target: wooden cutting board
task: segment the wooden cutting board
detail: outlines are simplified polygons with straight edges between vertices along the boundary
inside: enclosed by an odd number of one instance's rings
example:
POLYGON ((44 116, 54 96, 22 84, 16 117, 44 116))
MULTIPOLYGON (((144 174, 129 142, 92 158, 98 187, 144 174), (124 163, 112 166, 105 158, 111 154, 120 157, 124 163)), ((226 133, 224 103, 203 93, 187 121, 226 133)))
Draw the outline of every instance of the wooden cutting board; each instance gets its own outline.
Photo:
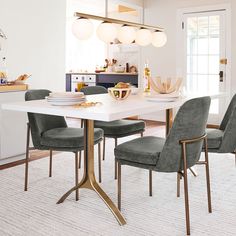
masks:
POLYGON ((0 92, 16 91, 23 91, 28 90, 28 85, 26 84, 18 84, 14 85, 0 85, 0 92))

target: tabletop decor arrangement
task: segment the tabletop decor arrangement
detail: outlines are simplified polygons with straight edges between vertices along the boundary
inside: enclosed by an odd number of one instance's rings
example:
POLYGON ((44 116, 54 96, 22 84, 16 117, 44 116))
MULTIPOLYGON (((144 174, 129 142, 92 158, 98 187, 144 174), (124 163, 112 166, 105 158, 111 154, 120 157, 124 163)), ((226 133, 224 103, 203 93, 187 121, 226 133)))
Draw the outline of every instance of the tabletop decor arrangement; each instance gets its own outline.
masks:
POLYGON ((179 98, 181 93, 180 92, 183 79, 181 78, 172 78, 162 79, 161 77, 157 77, 155 78, 150 78, 150 84, 151 90, 149 94, 146 94, 147 99, 150 101, 162 101, 169 102, 174 101, 179 98))
POLYGON ((178 79, 172 78, 162 79, 161 77, 157 77, 155 78, 150 78, 151 87, 152 91, 157 93, 160 94, 166 94, 179 93, 183 78, 176 78, 178 79))

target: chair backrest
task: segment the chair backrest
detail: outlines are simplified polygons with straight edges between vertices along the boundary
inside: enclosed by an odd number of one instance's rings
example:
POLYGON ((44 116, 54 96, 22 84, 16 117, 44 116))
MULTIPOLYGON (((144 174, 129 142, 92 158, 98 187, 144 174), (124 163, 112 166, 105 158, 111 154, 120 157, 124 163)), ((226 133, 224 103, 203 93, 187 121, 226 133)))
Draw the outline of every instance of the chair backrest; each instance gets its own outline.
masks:
MULTIPOLYGON (((205 134, 205 132, 209 111, 210 104, 211 100, 210 97, 202 97, 189 100, 181 106, 174 120, 173 125, 167 138, 159 159, 157 167, 159 171, 168 172, 175 172, 183 170, 182 153, 181 147, 180 140, 191 139, 195 138, 200 137, 205 134)), ((194 165, 198 161, 200 157, 203 141, 197 142, 187 145, 187 166, 190 167, 194 165)))
MULTIPOLYGON (((33 113, 28 113, 28 117, 29 123, 31 130, 31 134, 34 147, 40 149, 41 145, 40 142, 42 133, 46 131, 54 128, 67 127, 67 125, 64 117, 41 114, 33 113)), ((42 89, 38 90, 28 90, 25 95, 25 101, 38 100, 43 99, 47 96, 48 96, 51 91, 42 89)))
POLYGON ((101 94, 103 94, 108 93, 106 88, 102 86, 89 86, 81 88, 80 92, 82 92, 86 95, 101 94))
POLYGON ((235 151, 236 149, 236 94, 235 94, 232 99, 224 117, 222 123, 221 121, 220 129, 224 131, 221 144, 219 149, 218 152, 223 153, 230 153, 235 151))
POLYGON ((225 130, 229 120, 231 116, 231 115, 236 107, 236 94, 235 94, 232 99, 229 105, 222 121, 220 125, 220 130, 224 130, 223 131, 225 130))

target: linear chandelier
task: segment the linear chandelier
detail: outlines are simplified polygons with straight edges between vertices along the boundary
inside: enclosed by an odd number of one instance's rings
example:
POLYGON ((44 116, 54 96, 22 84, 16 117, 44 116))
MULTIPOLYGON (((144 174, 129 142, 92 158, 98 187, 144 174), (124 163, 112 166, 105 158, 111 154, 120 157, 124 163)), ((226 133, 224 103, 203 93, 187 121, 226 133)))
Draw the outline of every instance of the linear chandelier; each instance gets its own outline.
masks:
POLYGON ((78 18, 74 22, 72 26, 72 31, 75 36, 80 40, 85 40, 92 36, 94 29, 93 22, 92 24, 91 19, 94 20, 103 21, 96 30, 97 35, 99 39, 106 43, 114 43, 114 41, 124 44, 128 44, 135 43, 141 46, 146 46, 152 43, 153 46, 158 47, 162 47, 166 44, 167 40, 167 35, 163 32, 163 28, 149 25, 126 21, 110 18, 76 12, 74 15, 78 18))

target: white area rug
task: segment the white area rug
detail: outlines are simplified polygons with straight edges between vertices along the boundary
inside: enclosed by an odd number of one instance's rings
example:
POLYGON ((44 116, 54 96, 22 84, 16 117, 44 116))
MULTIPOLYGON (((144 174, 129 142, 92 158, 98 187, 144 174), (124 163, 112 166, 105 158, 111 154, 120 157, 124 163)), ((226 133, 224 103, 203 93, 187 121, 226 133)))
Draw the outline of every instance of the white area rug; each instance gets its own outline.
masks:
MULTIPOLYGON (((168 235, 185 235, 185 217, 183 191, 183 183, 181 183, 181 198, 176 198, 176 174, 169 174, 153 173, 153 197, 148 197, 148 171, 129 167, 122 167, 123 172, 122 201, 122 212, 127 221, 125 226, 120 227, 112 214, 95 192, 84 189, 80 190, 80 200, 76 203, 73 193, 63 204, 57 205, 57 201, 74 183, 74 155, 70 153, 63 153, 55 156, 53 163, 53 178, 48 178, 48 158, 35 161, 30 163, 29 192, 23 192, 24 174, 24 165, 0 171, 0 236, 10 235, 15 236, 34 236, 111 235, 130 235, 159 235, 163 236, 168 235)), ((191 236, 207 235, 222 236, 236 234, 236 172, 233 155, 210 155, 210 161, 213 213, 208 215, 205 179, 205 168, 200 166, 195 168, 200 175, 196 178, 189 174, 189 184, 191 220, 191 236)), ((116 182, 114 178, 114 169, 113 140, 108 140, 106 160, 102 162, 103 181, 101 186, 116 204, 116 182)), ((96 165, 98 159, 95 157, 96 165)))

